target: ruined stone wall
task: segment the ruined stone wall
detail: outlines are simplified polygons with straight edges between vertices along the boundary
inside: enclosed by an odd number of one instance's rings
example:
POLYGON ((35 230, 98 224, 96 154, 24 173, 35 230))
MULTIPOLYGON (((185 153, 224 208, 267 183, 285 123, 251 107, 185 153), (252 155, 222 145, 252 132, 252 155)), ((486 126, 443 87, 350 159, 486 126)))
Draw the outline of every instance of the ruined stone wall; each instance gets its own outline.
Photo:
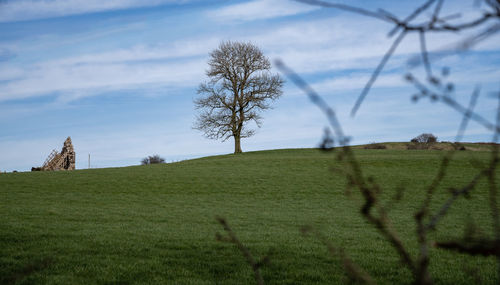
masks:
POLYGON ((68 170, 74 170, 75 168, 76 155, 73 147, 72 142, 69 136, 65 141, 62 149, 60 153, 54 150, 52 152, 48 157, 45 162, 41 169, 45 171, 68 170))

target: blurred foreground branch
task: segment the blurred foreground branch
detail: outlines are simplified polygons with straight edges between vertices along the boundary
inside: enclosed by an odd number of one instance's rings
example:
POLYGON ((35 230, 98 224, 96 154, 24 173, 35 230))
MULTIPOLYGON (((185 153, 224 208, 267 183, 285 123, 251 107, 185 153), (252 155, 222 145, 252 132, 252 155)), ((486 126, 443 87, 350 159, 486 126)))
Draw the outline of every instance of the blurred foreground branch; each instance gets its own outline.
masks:
POLYGON ((269 263, 269 255, 264 256, 261 260, 257 261, 255 259, 247 247, 240 241, 236 235, 229 226, 227 222, 224 218, 220 217, 216 217, 216 219, 226 232, 227 236, 225 237, 218 233, 216 235, 216 240, 232 243, 237 247, 245 258, 247 262, 251 267, 253 271, 255 280, 258 285, 263 285, 264 283, 260 269, 263 265, 269 263))
POLYGON ((434 84, 438 83, 437 78, 432 74, 431 57, 435 59, 468 50, 480 42, 496 34, 500 31, 500 2, 497 0, 492 0, 476 1, 476 2, 485 4, 485 8, 481 9, 479 15, 472 19, 463 20, 457 23, 450 23, 451 20, 456 20, 461 18, 461 14, 442 15, 442 8, 445 0, 427 0, 420 6, 415 9, 406 17, 400 18, 384 9, 379 9, 376 11, 372 11, 359 7, 327 1, 315 0, 296 0, 294 1, 325 8, 331 8, 349 12, 373 18, 395 25, 389 32, 387 36, 392 37, 398 34, 372 74, 369 80, 365 85, 363 89, 351 111, 351 115, 355 115, 373 85, 389 60, 397 49, 399 45, 409 33, 418 33, 421 50, 421 56, 412 58, 408 61, 410 67, 414 67, 423 64, 426 72, 428 81, 434 84), (466 38, 448 48, 445 48, 432 54, 427 49, 426 38, 429 33, 456 33, 465 30, 472 30, 473 35, 466 38), (428 19, 424 21, 415 21, 425 12, 430 12, 428 19))
MULTIPOLYGON (((284 64, 281 60, 276 60, 276 65, 291 81, 297 85, 326 116, 333 131, 333 137, 327 136, 330 141, 337 141, 340 147, 335 158, 344 166, 343 174, 347 179, 349 188, 356 188, 361 194, 364 201, 360 209, 362 216, 379 231, 382 236, 387 240, 400 256, 401 263, 412 272, 415 284, 434 284, 428 269, 430 262, 430 248, 435 247, 471 254, 492 255, 497 256, 500 277, 500 257, 499 253, 500 221, 497 200, 497 188, 495 176, 498 163, 498 146, 494 144, 490 164, 479 171, 468 184, 452 188, 450 198, 433 214, 430 208, 432 199, 439 186, 446 176, 454 150, 444 156, 434 179, 430 182, 420 208, 414 215, 416 227, 415 232, 419 247, 417 257, 412 257, 411 252, 394 229, 388 215, 388 208, 380 201, 379 194, 383 191, 374 178, 365 176, 348 142, 334 111, 315 91, 312 87, 295 72, 284 64), (490 210, 494 226, 494 240, 488 238, 455 240, 447 242, 437 242, 429 241, 428 234, 436 229, 438 222, 445 216, 452 205, 460 196, 468 196, 477 185, 478 181, 484 177, 488 179, 490 210)), ((375 12, 352 6, 317 0, 296 0, 299 2, 329 8, 334 8, 374 18, 395 24, 394 28, 388 33, 389 37, 399 34, 378 65, 356 101, 351 113, 353 116, 361 105, 367 94, 388 61, 408 33, 415 32, 419 33, 420 53, 420 61, 411 60, 411 68, 422 64, 427 78, 425 84, 421 82, 411 73, 407 73, 405 79, 416 87, 419 93, 413 97, 414 102, 426 96, 433 101, 440 101, 462 115, 462 120, 457 135, 457 141, 463 136, 469 120, 473 120, 493 132, 496 143, 500 128, 500 111, 495 125, 473 110, 479 95, 479 87, 475 88, 468 107, 464 107, 449 95, 454 89, 454 83, 442 83, 448 74, 448 70, 443 70, 440 78, 433 74, 432 58, 427 48, 426 35, 431 32, 452 32, 476 28, 483 29, 461 43, 460 51, 471 47, 481 40, 494 34, 499 30, 497 22, 487 28, 481 28, 486 24, 500 19, 500 1, 486 1, 487 7, 478 18, 452 25, 446 21, 459 16, 440 16, 444 0, 427 0, 403 20, 381 8, 375 12), (430 18, 422 23, 412 23, 418 16, 428 10, 432 11, 430 18)), ((373 283, 373 277, 356 267, 344 267, 350 278, 366 283, 373 283)), ((326 238, 315 232, 316 237, 324 243, 332 254, 340 254, 344 264, 348 260, 342 250, 332 246, 326 238)))

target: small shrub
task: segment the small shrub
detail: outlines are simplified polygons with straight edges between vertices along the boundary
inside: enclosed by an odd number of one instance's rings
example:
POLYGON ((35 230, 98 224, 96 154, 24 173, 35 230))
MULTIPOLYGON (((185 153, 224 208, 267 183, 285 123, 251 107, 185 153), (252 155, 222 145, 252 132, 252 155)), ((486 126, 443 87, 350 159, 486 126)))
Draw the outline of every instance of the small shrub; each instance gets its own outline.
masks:
POLYGON ((141 160, 141 164, 144 165, 154 164, 165 163, 165 159, 161 157, 158 155, 152 155, 154 156, 149 156, 141 160))
POLYGON ((437 137, 430 133, 423 133, 416 137, 411 140, 412 143, 433 143, 437 142, 437 137))

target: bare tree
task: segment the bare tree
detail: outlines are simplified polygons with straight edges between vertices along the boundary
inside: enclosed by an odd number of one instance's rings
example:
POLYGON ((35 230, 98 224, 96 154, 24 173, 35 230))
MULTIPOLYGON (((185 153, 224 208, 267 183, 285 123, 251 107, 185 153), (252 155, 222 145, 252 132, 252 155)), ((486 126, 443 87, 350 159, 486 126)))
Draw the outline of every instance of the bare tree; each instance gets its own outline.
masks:
POLYGON ((262 119, 259 112, 270 108, 270 102, 280 98, 284 81, 277 75, 270 72, 271 64, 258 47, 250 43, 225 41, 221 43, 218 48, 210 53, 209 68, 206 73, 210 80, 199 85, 198 94, 203 95, 194 100, 195 106, 200 112, 197 117, 194 128, 203 132, 206 137, 213 139, 219 139, 226 140, 234 136, 235 148, 234 153, 242 153, 240 140, 254 134, 254 130, 248 128, 248 123, 252 121, 260 128, 262 119))

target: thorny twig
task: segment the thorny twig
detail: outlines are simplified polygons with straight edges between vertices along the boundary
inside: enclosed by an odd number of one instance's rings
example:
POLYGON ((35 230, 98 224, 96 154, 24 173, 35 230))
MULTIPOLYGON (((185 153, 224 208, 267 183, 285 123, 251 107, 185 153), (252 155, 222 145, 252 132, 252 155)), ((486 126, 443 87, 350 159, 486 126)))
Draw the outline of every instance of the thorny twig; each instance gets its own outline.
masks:
MULTIPOLYGON (((338 159, 344 161, 349 170, 345 173, 349 184, 358 188, 364 198, 364 204, 361 209, 362 215, 379 230, 384 237, 389 241, 399 254, 402 262, 406 266, 413 272, 416 284, 433 284, 428 271, 429 259, 429 242, 426 234, 434 229, 439 220, 445 215, 452 204, 459 196, 468 194, 475 186, 480 178, 485 175, 489 177, 490 183, 490 207, 492 212, 497 240, 500 235, 500 225, 498 211, 496 203, 496 189, 494 175, 498 158, 498 150, 494 152, 492 163, 488 169, 482 171, 477 175, 465 186, 460 189, 455 189, 451 196, 431 219, 429 223, 425 224, 425 219, 430 216, 430 203, 437 188, 446 175, 447 169, 454 152, 449 152, 443 159, 437 175, 428 187, 424 201, 420 209, 415 215, 417 230, 416 232, 420 248, 418 258, 414 261, 408 251, 392 228, 385 207, 380 204, 377 198, 380 188, 373 180, 365 179, 352 151, 346 143, 347 141, 334 112, 304 80, 280 61, 276 61, 277 65, 286 76, 308 95, 311 100, 325 113, 342 148, 342 152, 338 155, 338 159), (376 209, 378 215, 373 214, 372 208, 376 209)), ((489 5, 494 8, 492 12, 484 12, 480 18, 452 26, 445 21, 451 17, 439 17, 444 0, 429 0, 415 10, 402 21, 390 13, 381 9, 377 12, 346 5, 314 0, 295 0, 308 4, 331 8, 335 8, 387 21, 392 21, 397 26, 389 33, 389 37, 402 30, 380 62, 355 103, 351 114, 354 115, 362 103, 369 90, 388 61, 408 32, 418 31, 420 39, 421 58, 429 81, 432 85, 443 89, 440 80, 433 76, 431 64, 425 38, 427 32, 457 31, 477 27, 493 18, 500 18, 500 5, 489 5), (415 24, 409 23, 420 14, 437 2, 430 20, 422 24, 415 24)), ((415 100, 427 96, 434 100, 440 100, 463 115, 463 119, 457 135, 457 139, 461 138, 469 120, 474 120, 495 133, 495 137, 499 133, 500 115, 496 126, 480 115, 473 111, 479 92, 478 86, 473 93, 468 108, 464 107, 447 94, 454 86, 449 84, 444 87, 444 92, 439 93, 433 92, 410 74, 405 77, 416 86, 420 93, 415 100)), ((496 33, 498 29, 489 28, 464 42, 461 48, 466 49, 486 37, 496 33)), ((323 237, 319 237, 327 246, 330 250, 335 249, 323 237)), ((452 248, 456 245, 437 243, 442 248, 452 248)), ((498 246, 493 242, 494 246, 489 249, 498 246)), ((362 276, 358 273, 358 279, 362 276)), ((473 254, 472 248, 469 253, 473 254)))
MULTIPOLYGON (((374 71, 371 77, 364 87, 351 111, 351 115, 355 115, 378 76, 382 71, 385 65, 394 53, 400 43, 407 34, 413 32, 419 32, 421 48, 421 57, 426 69, 427 74, 430 80, 432 79, 431 72, 431 65, 429 59, 429 55, 425 43, 425 37, 426 33, 444 32, 458 32, 464 30, 480 27, 487 22, 500 19, 500 10, 498 2, 492 1, 486 1, 490 9, 482 11, 481 15, 474 19, 456 24, 449 24, 447 20, 458 17, 455 15, 440 17, 441 9, 445 0, 427 0, 424 4, 417 8, 408 16, 402 20, 390 13, 382 9, 375 12, 366 9, 348 5, 320 0, 295 0, 295 1, 311 5, 327 8, 332 8, 378 19, 395 25, 388 35, 391 37, 401 30, 400 34, 392 43, 390 49, 386 52, 374 71), (416 18, 425 11, 431 8, 436 3, 437 3, 429 20, 422 23, 412 23, 416 18)), ((459 44, 457 51, 461 51, 466 50, 481 41, 500 31, 500 25, 498 22, 468 38, 459 44)))
MULTIPOLYGON (((467 108, 462 105, 450 96, 449 93, 453 89, 453 85, 449 84, 442 90, 432 91, 429 87, 422 83, 415 77, 410 73, 406 75, 406 80, 414 85, 414 86, 420 92, 412 97, 414 101, 418 100, 421 98, 428 97, 432 101, 438 101, 442 102, 450 107, 467 118, 467 120, 472 120, 481 125, 490 131, 496 132, 500 131, 500 127, 495 125, 487 119, 472 110, 475 104, 469 104, 469 108, 467 108)), ((476 87, 474 93, 478 92, 476 87)), ((473 94, 473 96, 479 96, 473 94)))
POLYGON ((440 242, 436 242, 435 246, 443 249, 452 250, 471 255, 494 256, 500 256, 500 240, 478 239, 477 240, 467 241, 460 241, 440 242))
MULTIPOLYGON (((500 132, 498 130, 500 126, 500 91, 497 95, 498 102, 497 111, 496 124, 496 128, 493 137, 493 143, 494 141, 493 149, 490 166, 489 168, 490 170, 488 174, 489 190, 490 209, 492 217, 493 222, 494 236, 498 247, 500 247, 500 214, 499 214, 497 198, 498 197, 496 181, 496 170, 498 165, 499 159, 499 147, 497 143, 498 141, 500 132)), ((498 253, 496 257, 497 257, 497 272, 500 277, 500 253, 498 253)))
POLYGON ((469 183, 460 189, 451 189, 452 196, 448 198, 448 199, 441 207, 435 215, 430 218, 430 222, 426 226, 426 231, 434 230, 436 226, 440 219, 444 217, 449 209, 456 199, 457 199, 461 196, 465 196, 469 194, 474 188, 478 182, 485 174, 485 172, 481 172, 475 176, 469 183))
POLYGON ((361 209, 362 215, 372 224, 376 227, 379 231, 392 245, 396 250, 400 256, 401 262, 406 266, 416 275, 417 269, 413 260, 408 251, 392 227, 387 215, 387 211, 379 202, 377 198, 377 194, 380 188, 372 179, 365 179, 362 170, 351 149, 347 144, 343 133, 334 111, 328 105, 304 80, 289 68, 285 66, 283 62, 277 60, 276 64, 281 71, 301 89, 305 92, 308 96, 325 114, 330 122, 335 135, 338 139, 342 151, 337 156, 338 159, 345 162, 348 167, 346 174, 349 185, 352 185, 359 189, 365 201, 361 209), (378 215, 375 215, 372 210, 374 207, 378 215))
POLYGON ((473 110, 475 106, 480 93, 480 89, 477 85, 470 99, 469 105, 466 112, 463 114, 463 118, 455 139, 456 143, 457 142, 461 141, 462 138, 473 110))
MULTIPOLYGON (((427 232, 434 230, 440 219, 445 216, 448 210, 457 198, 470 193, 482 177, 486 176, 489 182, 490 204, 496 239, 474 244, 470 242, 466 244, 454 241, 446 243, 434 243, 437 247, 457 250, 471 254, 497 255, 500 271, 500 216, 497 208, 495 174, 498 162, 498 145, 494 145, 491 162, 489 166, 481 171, 465 186, 452 191, 452 195, 432 217, 430 213, 430 204, 433 196, 446 174, 453 152, 448 153, 443 159, 437 175, 428 187, 422 206, 415 215, 417 236, 420 248, 418 258, 414 260, 392 227, 385 208, 377 198, 380 188, 373 179, 365 179, 359 164, 350 148, 334 111, 301 77, 278 60, 276 63, 279 69, 301 89, 305 92, 308 96, 326 115, 342 150, 337 156, 338 160, 343 161, 348 169, 345 173, 348 180, 348 187, 357 187, 365 200, 360 212, 387 239, 400 255, 402 263, 412 271, 416 284, 433 284, 428 271, 429 259, 429 244, 427 232), (429 223, 424 221, 430 217, 429 223)), ((374 82, 405 36, 411 32, 418 32, 420 43, 420 57, 425 69, 429 83, 440 90, 435 93, 409 73, 405 78, 416 86, 420 93, 414 97, 415 101, 422 97, 428 97, 434 101, 439 100, 464 116, 457 134, 457 141, 462 137, 469 120, 475 121, 494 133, 495 142, 500 132, 500 106, 496 125, 473 111, 479 92, 478 86, 474 91, 467 109, 448 95, 454 89, 452 84, 442 85, 440 80, 432 75, 431 59, 426 43, 426 34, 432 32, 453 32, 480 27, 487 22, 500 19, 500 1, 484 0, 490 9, 484 10, 480 16, 472 20, 450 25, 447 21, 458 16, 454 15, 440 16, 444 0, 428 0, 402 20, 387 11, 380 9, 376 12, 353 6, 319 0, 294 0, 299 2, 322 7, 339 9, 395 24, 394 28, 388 33, 390 37, 400 32, 383 57, 359 96, 351 112, 353 116, 364 100, 374 82), (432 15, 428 21, 415 24, 412 21, 435 4, 432 15)), ((481 41, 500 31, 500 24, 497 22, 461 42, 455 51, 438 53, 443 54, 466 50, 481 41)), ((367 273, 345 268, 359 280, 373 280, 367 273)), ((316 231, 316 236, 325 243, 330 251, 337 254, 341 251, 330 244, 327 239, 321 236, 316 231)), ((410 67, 417 65, 410 60, 410 67)), ((449 72, 443 72, 444 77, 449 72)))
POLYGON ((442 160, 436 176, 428 187, 426 193, 424 201, 421 206, 419 211, 416 212, 414 216, 416 223, 416 233, 420 249, 416 264, 416 284, 431 284, 432 282, 428 269, 429 263, 429 247, 427 235, 429 228, 425 226, 424 220, 429 214, 429 209, 432 198, 442 180, 443 180, 447 172, 448 167, 455 151, 450 151, 444 156, 442 160))
POLYGON ((229 226, 227 222, 224 218, 220 217, 216 217, 216 220, 222 225, 228 236, 224 237, 217 233, 216 236, 217 240, 229 242, 234 244, 240 251, 245 258, 247 262, 251 267, 253 271, 255 280, 258 285, 263 285, 264 283, 260 269, 263 265, 269 263, 269 255, 264 256, 261 260, 257 261, 255 259, 247 247, 246 248, 229 226))
POLYGON ((375 70, 372 74, 369 80, 366 84, 363 90, 359 96, 354 106, 351 111, 351 114, 353 117, 361 105, 369 91, 381 72, 388 61, 392 55, 406 35, 406 31, 402 31, 393 43, 390 48, 386 53, 375 70))
POLYGON ((346 254, 342 248, 335 247, 327 238, 314 228, 309 226, 304 226, 299 230, 305 235, 311 233, 327 247, 329 253, 333 256, 339 256, 342 261, 342 265, 348 276, 352 281, 356 281, 361 282, 367 284, 375 284, 375 283, 371 276, 362 268, 358 265, 346 254))
MULTIPOLYGON (((454 152, 449 152, 443 159, 437 174, 427 189, 426 196, 420 210, 415 215, 417 226, 417 236, 420 248, 418 257, 415 261, 392 227, 385 207, 381 205, 377 198, 380 188, 372 179, 365 179, 360 166, 348 144, 339 143, 342 149, 341 153, 337 156, 339 160, 344 161, 349 170, 344 172, 348 180, 348 184, 357 187, 365 199, 361 211, 362 215, 379 230, 382 235, 388 240, 398 253, 403 264, 411 270, 414 276, 416 284, 429 284, 433 283, 428 271, 429 259, 429 243, 427 234, 430 230, 434 230, 437 223, 447 212, 451 205, 459 196, 468 194, 475 186, 480 178, 485 175, 494 176, 495 168, 492 163, 489 168, 478 174, 472 181, 462 188, 453 191, 452 196, 431 219, 428 225, 424 224, 424 219, 430 215, 429 210, 430 202, 437 188, 446 175, 448 167, 454 152), (374 215, 372 209, 376 210, 378 215, 374 215)), ((334 112, 304 80, 280 61, 276 64, 285 75, 307 94, 312 101, 323 111, 328 118, 336 136, 341 138, 339 142, 347 142, 334 112)), ((467 110, 456 102, 450 106, 460 106, 459 110, 465 118, 483 118, 471 111, 475 104, 470 104, 467 110)), ((454 241, 452 244, 436 243, 438 247, 451 249, 458 247, 454 241)), ((363 281, 366 276, 364 270, 362 274, 357 272, 356 278, 363 281)), ((356 274, 357 271, 349 270, 350 274, 356 274)), ((470 249, 473 255, 476 247, 470 249)), ((499 130, 499 126, 495 126, 494 130, 499 130)), ((492 250, 496 250, 496 246, 489 248, 492 250)), ((329 250, 332 250, 332 246, 328 244, 329 250)), ((497 196, 495 191, 491 196, 497 196)), ((460 251, 467 251, 461 247, 460 251)), ((498 163, 496 158, 494 166, 498 163)), ((498 121, 500 122, 500 115, 498 121)))
POLYGON ((304 92, 315 105, 325 113, 335 134, 338 139, 339 145, 343 146, 347 146, 349 139, 345 136, 343 131, 341 125, 337 119, 335 111, 324 101, 322 97, 317 94, 315 90, 304 81, 301 77, 288 67, 279 59, 275 61, 275 65, 294 83, 301 89, 304 91, 304 92))

